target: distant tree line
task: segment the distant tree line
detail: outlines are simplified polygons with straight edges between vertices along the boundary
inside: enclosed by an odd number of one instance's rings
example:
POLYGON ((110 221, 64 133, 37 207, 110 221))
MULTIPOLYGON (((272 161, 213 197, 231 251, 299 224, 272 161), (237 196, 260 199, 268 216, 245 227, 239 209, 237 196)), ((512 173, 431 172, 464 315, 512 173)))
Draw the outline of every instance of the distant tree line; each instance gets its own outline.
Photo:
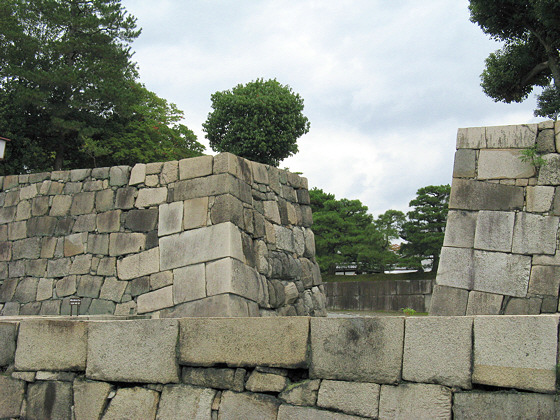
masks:
POLYGON ((396 210, 389 210, 375 218, 368 212, 368 208, 358 200, 338 199, 333 195, 316 188, 310 190, 311 204, 313 215, 313 230, 315 234, 317 260, 322 271, 333 274, 338 266, 353 265, 358 272, 384 272, 398 267, 422 271, 427 270, 436 271, 439 263, 439 255, 443 242, 450 190, 449 185, 423 187, 418 190, 416 198, 409 203, 411 210, 405 214, 396 210))

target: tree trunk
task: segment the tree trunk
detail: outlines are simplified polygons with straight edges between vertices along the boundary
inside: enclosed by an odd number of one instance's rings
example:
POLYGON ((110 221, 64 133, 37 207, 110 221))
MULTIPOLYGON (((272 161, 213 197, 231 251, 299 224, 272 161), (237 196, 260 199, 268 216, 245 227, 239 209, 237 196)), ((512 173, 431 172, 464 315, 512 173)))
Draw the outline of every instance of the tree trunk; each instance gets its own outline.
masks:
POLYGON ((61 140, 58 144, 55 157, 54 168, 55 171, 59 171, 63 169, 64 155, 65 148, 64 146, 65 142, 61 140))

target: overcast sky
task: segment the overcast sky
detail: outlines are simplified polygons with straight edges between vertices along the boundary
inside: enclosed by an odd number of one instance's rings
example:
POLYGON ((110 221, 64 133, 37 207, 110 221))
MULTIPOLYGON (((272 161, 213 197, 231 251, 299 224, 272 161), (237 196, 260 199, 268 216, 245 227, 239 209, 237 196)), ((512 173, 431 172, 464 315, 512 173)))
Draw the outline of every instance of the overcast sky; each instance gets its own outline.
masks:
POLYGON ((184 122, 213 155, 201 127, 211 109, 210 94, 261 78, 273 78, 292 87, 304 100, 304 113, 311 122, 310 132, 299 139, 299 153, 283 161, 279 167, 304 173, 310 185, 344 198, 361 200, 375 216, 389 209, 406 210, 419 187, 451 183, 457 129, 461 127, 518 124, 540 121, 533 117, 534 95, 521 105, 496 103, 482 93, 479 77, 488 54, 500 47, 469 21, 468 0, 175 0, 121 0, 125 9, 137 18, 143 34, 132 44, 142 81, 149 90, 174 103, 186 113, 184 122))

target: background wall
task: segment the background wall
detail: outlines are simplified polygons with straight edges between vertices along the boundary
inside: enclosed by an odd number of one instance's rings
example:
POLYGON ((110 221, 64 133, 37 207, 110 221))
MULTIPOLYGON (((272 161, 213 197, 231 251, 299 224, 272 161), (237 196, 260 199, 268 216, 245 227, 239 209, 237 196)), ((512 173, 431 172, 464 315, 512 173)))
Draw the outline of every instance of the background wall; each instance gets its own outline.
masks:
POLYGON ((163 317, 200 316, 325 315, 325 302, 319 270, 314 258, 315 252, 307 180, 291 173, 224 153, 214 157, 208 156, 162 163, 138 164, 132 168, 125 166, 0 177, 0 314, 5 315, 70 314, 69 298, 81 297, 80 314, 149 314, 163 317))
POLYGON ((513 314, 557 313, 560 278, 560 255, 558 251, 558 233, 560 208, 560 124, 549 121, 540 124, 459 129, 458 134, 449 211, 444 243, 430 310, 433 315, 513 314), (530 163, 521 162, 521 150, 535 147, 547 163, 539 169, 530 163))

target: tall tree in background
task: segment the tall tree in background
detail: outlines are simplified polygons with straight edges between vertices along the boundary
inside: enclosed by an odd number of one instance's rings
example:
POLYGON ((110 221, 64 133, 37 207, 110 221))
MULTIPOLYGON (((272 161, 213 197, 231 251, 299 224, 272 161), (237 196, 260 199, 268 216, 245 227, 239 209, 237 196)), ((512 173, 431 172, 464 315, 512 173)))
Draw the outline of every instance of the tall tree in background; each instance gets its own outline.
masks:
POLYGON ((0 166, 3 173, 18 173, 32 171, 93 166, 101 162, 117 164, 156 158, 152 148, 169 149, 170 138, 181 147, 194 145, 193 153, 200 153, 201 145, 192 143, 194 134, 176 123, 177 110, 172 108, 136 82, 137 72, 129 45, 140 33, 136 26, 136 19, 126 13, 118 0, 0 0, 0 128, 2 135, 12 139, 7 158, 0 166), (168 121, 172 124, 169 131, 164 126, 168 121), (150 109, 155 104, 157 110, 150 109))
POLYGON ((382 239, 381 248, 380 246, 377 258, 380 271, 383 272, 394 268, 399 262, 400 257, 391 247, 394 241, 400 239, 400 233, 405 222, 406 218, 403 212, 396 210, 387 210, 386 212, 378 216, 373 222, 378 231, 381 235, 382 239))
POLYGON ((430 260, 429 267, 431 271, 437 271, 439 260, 439 256, 443 243, 445 227, 447 218, 450 189, 450 185, 442 185, 438 186, 429 186, 421 188, 417 191, 417 197, 408 204, 413 209, 407 213, 407 221, 403 223, 400 235, 406 242, 402 244, 400 251, 403 256, 402 264, 408 267, 422 271, 424 270, 423 261, 430 260))
POLYGON ((297 139, 309 131, 310 122, 302 113, 304 107, 302 98, 287 85, 282 85, 275 80, 268 80, 258 79, 245 85, 240 84, 232 89, 214 93, 211 97, 213 110, 209 115, 203 127, 212 149, 217 152, 229 152, 248 159, 275 166, 279 165, 280 161, 298 152, 297 139))
POLYGON ((535 111, 536 116, 548 117, 556 119, 560 109, 560 2, 556 0, 470 0, 471 21, 477 23, 483 31, 494 39, 504 42, 504 47, 492 54, 486 59, 486 68, 482 74, 482 86, 485 93, 497 101, 510 102, 522 102, 536 86, 545 87, 538 99, 538 105, 535 111))

